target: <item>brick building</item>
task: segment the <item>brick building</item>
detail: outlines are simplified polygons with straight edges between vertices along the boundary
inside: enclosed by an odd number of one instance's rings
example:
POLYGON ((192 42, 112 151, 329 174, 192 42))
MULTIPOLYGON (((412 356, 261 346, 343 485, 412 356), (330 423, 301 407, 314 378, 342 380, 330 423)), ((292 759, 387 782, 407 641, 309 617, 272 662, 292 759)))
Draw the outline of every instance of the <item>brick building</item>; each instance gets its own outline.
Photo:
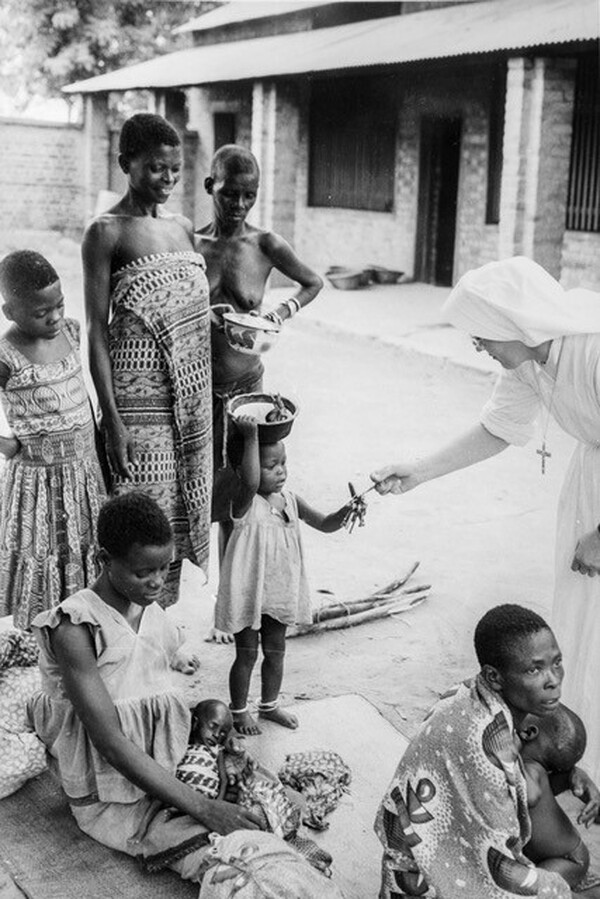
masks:
POLYGON ((159 58, 67 87, 86 96, 87 193, 91 202, 101 188, 120 189, 119 173, 107 153, 107 108, 112 92, 150 90, 154 105, 185 132, 187 175, 178 196, 183 210, 200 226, 210 210, 201 186, 214 148, 232 140, 249 146, 260 160, 262 175, 255 222, 284 234, 308 263, 323 271, 330 263, 377 263, 399 269, 418 280, 449 286, 467 269, 498 257, 524 253, 540 262, 565 285, 600 287, 600 110, 598 83, 599 8, 596 0, 465 0, 461 2, 305 2, 225 3, 179 29, 192 46, 159 58))

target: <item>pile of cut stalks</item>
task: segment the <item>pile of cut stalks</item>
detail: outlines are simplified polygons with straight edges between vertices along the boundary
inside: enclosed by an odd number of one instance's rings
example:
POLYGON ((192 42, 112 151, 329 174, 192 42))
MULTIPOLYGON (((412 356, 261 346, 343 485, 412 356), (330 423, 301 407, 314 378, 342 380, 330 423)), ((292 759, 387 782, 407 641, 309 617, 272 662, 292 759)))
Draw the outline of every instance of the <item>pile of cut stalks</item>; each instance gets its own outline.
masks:
POLYGON ((410 587, 405 586, 420 564, 417 560, 409 569, 407 573, 376 592, 364 598, 355 600, 324 605, 314 612, 312 624, 290 627, 287 631, 287 637, 294 637, 351 627, 365 622, 388 617, 411 610, 425 600, 429 596, 431 584, 421 584, 410 587))

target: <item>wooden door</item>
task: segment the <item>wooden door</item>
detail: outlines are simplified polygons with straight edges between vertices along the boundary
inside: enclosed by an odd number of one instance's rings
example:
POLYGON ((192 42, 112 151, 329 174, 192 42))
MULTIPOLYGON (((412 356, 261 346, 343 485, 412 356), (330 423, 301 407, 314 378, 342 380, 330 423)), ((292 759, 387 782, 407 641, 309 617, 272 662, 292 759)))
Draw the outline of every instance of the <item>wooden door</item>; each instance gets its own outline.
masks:
POLYGON ((443 286, 452 286, 460 158, 461 119, 453 118, 427 117, 422 119, 421 126, 419 173, 419 196, 415 269, 416 280, 443 286))

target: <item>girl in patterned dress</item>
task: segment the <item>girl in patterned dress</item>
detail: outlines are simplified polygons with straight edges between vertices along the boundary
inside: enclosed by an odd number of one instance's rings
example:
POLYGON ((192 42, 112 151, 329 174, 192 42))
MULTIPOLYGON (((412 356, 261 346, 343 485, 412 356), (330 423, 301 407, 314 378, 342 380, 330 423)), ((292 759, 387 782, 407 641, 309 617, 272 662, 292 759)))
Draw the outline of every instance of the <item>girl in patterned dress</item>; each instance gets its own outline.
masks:
POLYGON ((79 323, 64 317, 64 300, 60 280, 53 266, 40 254, 25 249, 8 254, 0 263, 0 288, 4 301, 3 312, 12 324, 0 340, 0 384, 2 405, 13 435, 0 437, 0 451, 6 459, 0 481, 0 615, 12 614, 15 625, 26 630, 37 613, 54 607, 67 596, 91 583, 97 575, 96 560, 95 521, 105 493, 95 447, 95 433, 91 407, 84 383, 79 352, 79 323))
POLYGON ((259 637, 262 645, 261 700, 258 706, 259 716, 293 729, 299 725, 296 717, 277 705, 282 680, 287 625, 312 622, 309 593, 299 523, 300 519, 321 532, 330 533, 341 528, 348 510, 348 504, 328 515, 319 512, 284 487, 287 476, 285 447, 282 441, 259 445, 257 423, 250 415, 236 416, 237 430, 245 437, 241 460, 235 460, 235 447, 230 443, 230 459, 238 471, 239 489, 231 505, 232 532, 224 554, 215 612, 215 624, 218 629, 235 634, 236 657, 229 676, 232 715, 236 729, 243 734, 259 734, 260 729, 248 710, 247 700, 252 671, 257 658, 259 637))

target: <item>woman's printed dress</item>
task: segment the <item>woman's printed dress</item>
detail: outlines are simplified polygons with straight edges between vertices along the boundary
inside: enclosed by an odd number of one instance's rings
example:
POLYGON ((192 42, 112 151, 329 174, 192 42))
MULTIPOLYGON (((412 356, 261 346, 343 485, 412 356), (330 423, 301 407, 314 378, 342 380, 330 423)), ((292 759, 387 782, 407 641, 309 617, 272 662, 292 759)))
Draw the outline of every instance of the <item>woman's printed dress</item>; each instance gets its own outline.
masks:
POLYGON ((166 606, 177 602, 182 559, 189 559, 206 571, 208 562, 212 476, 210 345, 208 288, 203 257, 192 251, 151 254, 131 262, 113 275, 111 286, 112 317, 109 326, 109 344, 115 400, 123 423, 135 441, 137 456, 132 481, 113 477, 113 491, 119 493, 134 488, 142 489, 158 502, 174 528, 175 556, 160 604, 166 606))
POLYGON ((95 522, 105 493, 96 453, 94 424, 89 399, 86 391, 79 352, 79 323, 65 318, 63 331, 72 349, 61 361, 45 364, 32 363, 4 337, 0 338, 0 361, 10 372, 1 395, 5 415, 12 430, 21 443, 20 451, 5 463, 0 478, 0 615, 12 614, 16 627, 27 628, 35 615, 56 605, 67 596, 93 582, 97 574, 95 558, 95 522))

